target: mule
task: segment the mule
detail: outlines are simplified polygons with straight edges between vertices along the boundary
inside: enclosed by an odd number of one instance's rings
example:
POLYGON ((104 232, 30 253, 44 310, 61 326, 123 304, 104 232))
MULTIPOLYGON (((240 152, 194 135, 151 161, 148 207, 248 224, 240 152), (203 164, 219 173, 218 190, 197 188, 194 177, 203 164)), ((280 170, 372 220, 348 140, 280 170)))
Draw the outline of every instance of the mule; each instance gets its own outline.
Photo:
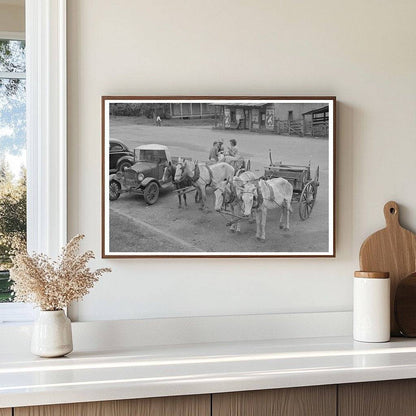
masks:
POLYGON ((236 171, 247 168, 246 165, 245 160, 242 158, 237 158, 232 156, 221 154, 220 155, 218 161, 219 162, 224 162, 230 164, 236 171))
MULTIPOLYGON (((256 177, 254 173, 249 171, 243 171, 234 176, 231 182, 226 180, 222 181, 217 187, 214 193, 215 197, 215 210, 219 211, 224 207, 230 206, 232 213, 236 216, 240 216, 241 212, 242 196, 245 184, 256 180, 256 177)), ((230 232, 240 232, 240 221, 235 221, 230 226, 230 232)))
MULTIPOLYGON (((192 186, 192 181, 187 177, 182 176, 176 179, 176 168, 170 161, 168 165, 164 170, 163 176, 162 178, 162 182, 167 182, 171 180, 177 190, 183 189, 187 187, 192 186)), ((182 208, 182 195, 184 200, 184 206, 188 208, 186 193, 178 193, 178 208, 182 208)), ((194 199, 197 200, 197 194, 194 199)))
POLYGON ((269 180, 260 179, 257 184, 247 183, 244 187, 242 198, 243 202, 243 215, 248 217, 254 208, 256 215, 256 238, 264 243, 265 240, 265 229, 267 217, 267 210, 281 208, 280 225, 280 229, 289 230, 289 218, 292 211, 291 204, 293 193, 293 187, 285 178, 274 178, 269 180), (286 214, 286 224, 283 223, 284 214, 286 214))
POLYGON ((205 209, 206 203, 206 187, 210 186, 215 189, 223 181, 232 179, 235 171, 233 167, 227 163, 222 162, 211 165, 203 164, 199 164, 193 161, 186 160, 180 163, 178 163, 175 176, 175 180, 182 175, 190 178, 193 184, 199 191, 201 198, 201 205, 200 209, 205 209))

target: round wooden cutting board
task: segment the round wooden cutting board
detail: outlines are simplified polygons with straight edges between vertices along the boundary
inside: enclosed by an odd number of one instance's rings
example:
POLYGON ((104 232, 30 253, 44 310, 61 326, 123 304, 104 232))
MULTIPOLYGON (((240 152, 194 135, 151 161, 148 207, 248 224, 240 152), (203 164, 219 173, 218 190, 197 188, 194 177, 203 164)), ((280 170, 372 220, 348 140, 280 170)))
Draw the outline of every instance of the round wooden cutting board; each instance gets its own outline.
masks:
POLYGON ((401 280, 416 271, 416 235, 401 226, 399 220, 399 207, 396 202, 390 201, 385 204, 384 209, 384 214, 386 222, 386 228, 378 231, 368 237, 363 243, 360 250, 360 267, 362 271, 377 271, 390 273, 391 289, 391 310, 390 314, 391 320, 391 335, 396 336, 401 334, 395 318, 394 311, 394 303, 397 286, 401 280))

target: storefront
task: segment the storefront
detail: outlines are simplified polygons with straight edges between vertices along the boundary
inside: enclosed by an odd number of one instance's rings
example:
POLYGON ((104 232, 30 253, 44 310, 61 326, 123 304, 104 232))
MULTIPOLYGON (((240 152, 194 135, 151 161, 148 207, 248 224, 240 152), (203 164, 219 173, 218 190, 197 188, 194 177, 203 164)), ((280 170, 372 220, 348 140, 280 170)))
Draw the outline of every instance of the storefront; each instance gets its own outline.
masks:
POLYGON ((220 129, 249 130, 255 132, 273 132, 279 135, 308 136, 318 136, 323 137, 328 136, 328 125, 329 111, 328 106, 322 107, 321 103, 272 103, 260 105, 256 104, 245 103, 241 104, 215 105, 215 115, 215 127, 220 129))

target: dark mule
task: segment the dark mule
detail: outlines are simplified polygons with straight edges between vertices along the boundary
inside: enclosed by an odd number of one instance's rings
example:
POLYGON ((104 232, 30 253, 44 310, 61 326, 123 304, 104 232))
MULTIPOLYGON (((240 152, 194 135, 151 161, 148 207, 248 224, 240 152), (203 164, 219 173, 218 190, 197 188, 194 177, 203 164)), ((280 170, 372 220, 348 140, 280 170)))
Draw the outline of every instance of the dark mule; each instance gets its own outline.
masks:
MULTIPOLYGON (((175 180, 176 166, 175 168, 170 161, 168 165, 165 169, 162 180, 164 182, 168 182, 170 179, 175 186, 177 190, 183 189, 193 185, 191 179, 187 176, 182 176, 179 180, 175 180)), ((178 193, 178 198, 179 202, 178 207, 182 209, 182 197, 183 195, 184 203, 185 207, 187 207, 187 202, 186 193, 178 193)), ((198 193, 198 190, 195 191, 198 193)), ((194 197, 197 199, 197 196, 194 197)))

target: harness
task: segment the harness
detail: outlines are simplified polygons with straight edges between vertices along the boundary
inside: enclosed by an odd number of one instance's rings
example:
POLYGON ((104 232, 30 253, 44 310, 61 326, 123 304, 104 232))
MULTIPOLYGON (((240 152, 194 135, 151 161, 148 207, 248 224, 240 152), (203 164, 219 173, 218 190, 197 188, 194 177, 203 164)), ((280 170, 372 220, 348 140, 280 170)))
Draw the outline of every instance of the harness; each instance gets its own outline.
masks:
MULTIPOLYGON (((228 192, 226 188, 224 188, 223 195, 223 202, 222 206, 224 211, 220 211, 219 213, 227 222, 227 226, 232 224, 237 221, 235 219, 230 222, 229 223, 229 219, 223 214, 227 211, 227 206, 232 204, 236 201, 237 197, 236 192, 236 188, 232 182, 230 182, 230 192, 228 192), (225 199, 227 195, 230 195, 229 199, 225 199)), ((234 217, 236 217, 235 214, 234 217)))
POLYGON ((194 175, 192 179, 192 183, 194 184, 200 179, 204 181, 206 186, 208 186, 212 184, 213 178, 213 173, 210 167, 206 164, 205 167, 207 168, 209 175, 209 182, 206 182, 200 175, 200 168, 198 164, 195 164, 194 173, 194 175))
MULTIPOLYGON (((269 198, 264 198, 263 193, 262 195, 261 189, 259 185, 259 182, 256 182, 257 199, 256 197, 252 198, 254 199, 252 208, 255 209, 259 208, 263 203, 265 199, 266 200, 275 204, 279 207, 281 207, 281 205, 276 202, 275 197, 274 191, 271 185, 265 181, 264 181, 268 189, 270 194, 269 198)), ((254 196, 254 192, 248 192, 253 194, 254 196)))
POLYGON ((209 183, 207 183, 208 186, 212 184, 213 178, 213 173, 211 169, 208 165, 207 163, 206 166, 206 167, 209 173, 209 183))
POLYGON ((253 208, 256 209, 263 204, 264 200, 263 195, 262 193, 258 182, 256 182, 256 184, 257 198, 253 197, 254 201, 253 202, 253 208), (254 202, 255 200, 255 204, 254 202))
POLYGON ((232 204, 236 199, 236 191, 234 186, 231 181, 230 186, 230 192, 229 192, 225 189, 224 188, 223 197, 223 204, 226 209, 226 206, 232 204), (229 195, 229 199, 227 201, 226 196, 227 195, 229 195))
POLYGON ((175 179, 176 173, 176 169, 173 168, 173 165, 171 172, 170 170, 171 176, 173 180, 172 182, 175 184, 179 184, 184 181, 186 180, 186 178, 184 174, 184 167, 181 163, 180 167, 181 171, 181 177, 180 179, 176 181, 175 179))
POLYGON ((172 182, 175 184, 179 185, 187 180, 187 177, 184 176, 180 176, 182 177, 178 180, 177 181, 173 180, 172 182))
POLYGON ((193 183, 198 181, 200 177, 200 169, 198 164, 196 163, 195 162, 194 175, 192 179, 192 181, 193 183))
POLYGON ((265 181, 265 185, 266 184, 268 188, 270 193, 270 197, 269 200, 271 201, 275 201, 275 196, 274 191, 271 185, 265 181))

